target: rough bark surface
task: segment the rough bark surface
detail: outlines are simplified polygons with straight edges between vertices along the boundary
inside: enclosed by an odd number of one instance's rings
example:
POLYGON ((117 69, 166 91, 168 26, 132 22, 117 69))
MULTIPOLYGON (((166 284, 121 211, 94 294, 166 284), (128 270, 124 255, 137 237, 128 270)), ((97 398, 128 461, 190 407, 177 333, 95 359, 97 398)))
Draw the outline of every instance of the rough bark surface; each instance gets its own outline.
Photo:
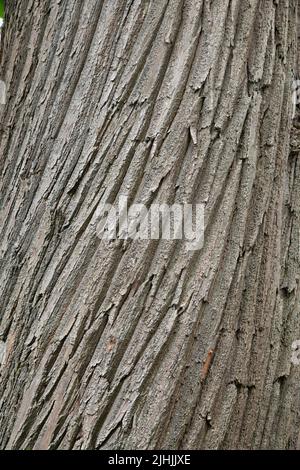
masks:
POLYGON ((7 87, 7 102, 1 111, 0 159, 1 222, 0 229, 0 363, 0 446, 4 449, 146 449, 299 448, 300 366, 291 365, 291 343, 299 338, 299 217, 300 189, 299 130, 292 130, 292 82, 297 60, 297 0, 59 0, 9 0, 1 47, 1 73, 7 87), (205 203, 205 242, 202 251, 188 252, 180 241, 102 241, 95 235, 96 209, 102 201, 113 203, 123 193, 132 202, 180 202, 205 203))

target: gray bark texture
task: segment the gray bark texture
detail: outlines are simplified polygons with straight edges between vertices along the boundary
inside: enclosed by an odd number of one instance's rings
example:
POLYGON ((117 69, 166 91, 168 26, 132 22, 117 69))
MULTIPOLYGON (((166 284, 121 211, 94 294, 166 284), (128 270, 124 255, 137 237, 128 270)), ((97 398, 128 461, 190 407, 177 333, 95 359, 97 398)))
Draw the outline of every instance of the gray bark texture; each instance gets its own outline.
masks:
POLYGON ((2 449, 290 449, 300 448, 300 366, 291 364, 292 343, 300 338, 299 274, 300 132, 292 118, 292 82, 297 69, 297 0, 7 0, 1 48, 1 77, 7 86, 7 101, 1 109, 0 160, 1 221, 0 226, 0 445, 2 449), (181 241, 149 240, 100 240, 95 231, 97 207, 104 202, 114 203, 122 193, 133 203, 205 203, 205 241, 202 250, 188 252, 181 241))

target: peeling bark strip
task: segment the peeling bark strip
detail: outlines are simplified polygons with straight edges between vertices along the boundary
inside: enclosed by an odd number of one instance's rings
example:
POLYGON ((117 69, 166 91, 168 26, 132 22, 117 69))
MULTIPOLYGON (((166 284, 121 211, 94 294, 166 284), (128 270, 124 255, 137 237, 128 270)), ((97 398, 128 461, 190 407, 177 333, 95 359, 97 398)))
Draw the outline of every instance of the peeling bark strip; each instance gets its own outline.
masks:
POLYGON ((212 361, 213 355, 213 351, 211 348, 208 352, 206 359, 205 359, 201 373, 201 379, 203 380, 205 379, 207 375, 212 361))
POLYGON ((292 342, 299 339, 299 233, 300 169, 298 129, 294 128, 290 152, 290 131, 292 127, 292 84, 296 61, 297 0, 109 0, 9 1, 3 33, 0 78, 6 83, 6 104, 1 110, 0 159, 1 222, 0 339, 1 343, 0 440, 2 449, 145 449, 296 448, 299 434, 300 367, 291 364, 292 342), (97 205, 115 202, 121 194, 133 203, 205 203, 205 243, 202 251, 186 252, 179 240, 102 241, 95 235, 97 205))

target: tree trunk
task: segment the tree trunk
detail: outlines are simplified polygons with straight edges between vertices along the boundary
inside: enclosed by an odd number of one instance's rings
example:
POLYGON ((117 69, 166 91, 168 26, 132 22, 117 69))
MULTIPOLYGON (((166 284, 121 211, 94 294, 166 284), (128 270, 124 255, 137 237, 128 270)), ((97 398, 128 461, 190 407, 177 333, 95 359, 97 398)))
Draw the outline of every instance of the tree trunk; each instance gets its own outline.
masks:
POLYGON ((7 87, 7 101, 1 112, 0 158, 1 222, 0 341, 1 373, 0 400, 0 441, 2 449, 221 449, 298 448, 300 417, 300 366, 291 364, 292 342, 299 339, 299 220, 300 188, 299 131, 293 127, 292 85, 297 53, 297 0, 117 0, 9 1, 2 36, 1 76, 7 87), (189 252, 181 241, 151 240, 101 240, 96 233, 97 209, 102 202, 114 203, 122 195, 126 195, 131 203, 205 203, 205 237, 203 249, 189 252))

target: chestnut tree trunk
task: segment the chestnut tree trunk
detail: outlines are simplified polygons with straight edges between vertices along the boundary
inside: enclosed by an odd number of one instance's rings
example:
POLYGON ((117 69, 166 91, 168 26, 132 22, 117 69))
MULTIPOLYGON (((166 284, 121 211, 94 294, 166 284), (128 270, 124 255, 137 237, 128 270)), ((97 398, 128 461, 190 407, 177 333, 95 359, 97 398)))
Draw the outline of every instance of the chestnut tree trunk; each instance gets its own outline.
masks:
POLYGON ((0 444, 2 449, 299 449, 300 401, 300 367, 291 363, 292 343, 300 338, 299 275, 300 137, 293 115, 292 90, 297 67, 297 0, 7 0, 4 28, 1 33, 1 79, 6 83, 6 104, 0 108, 0 444), (132 203, 205 203, 205 240, 202 250, 187 251, 182 241, 148 240, 101 240, 96 233, 97 209, 102 202, 115 203, 121 194, 132 203))

